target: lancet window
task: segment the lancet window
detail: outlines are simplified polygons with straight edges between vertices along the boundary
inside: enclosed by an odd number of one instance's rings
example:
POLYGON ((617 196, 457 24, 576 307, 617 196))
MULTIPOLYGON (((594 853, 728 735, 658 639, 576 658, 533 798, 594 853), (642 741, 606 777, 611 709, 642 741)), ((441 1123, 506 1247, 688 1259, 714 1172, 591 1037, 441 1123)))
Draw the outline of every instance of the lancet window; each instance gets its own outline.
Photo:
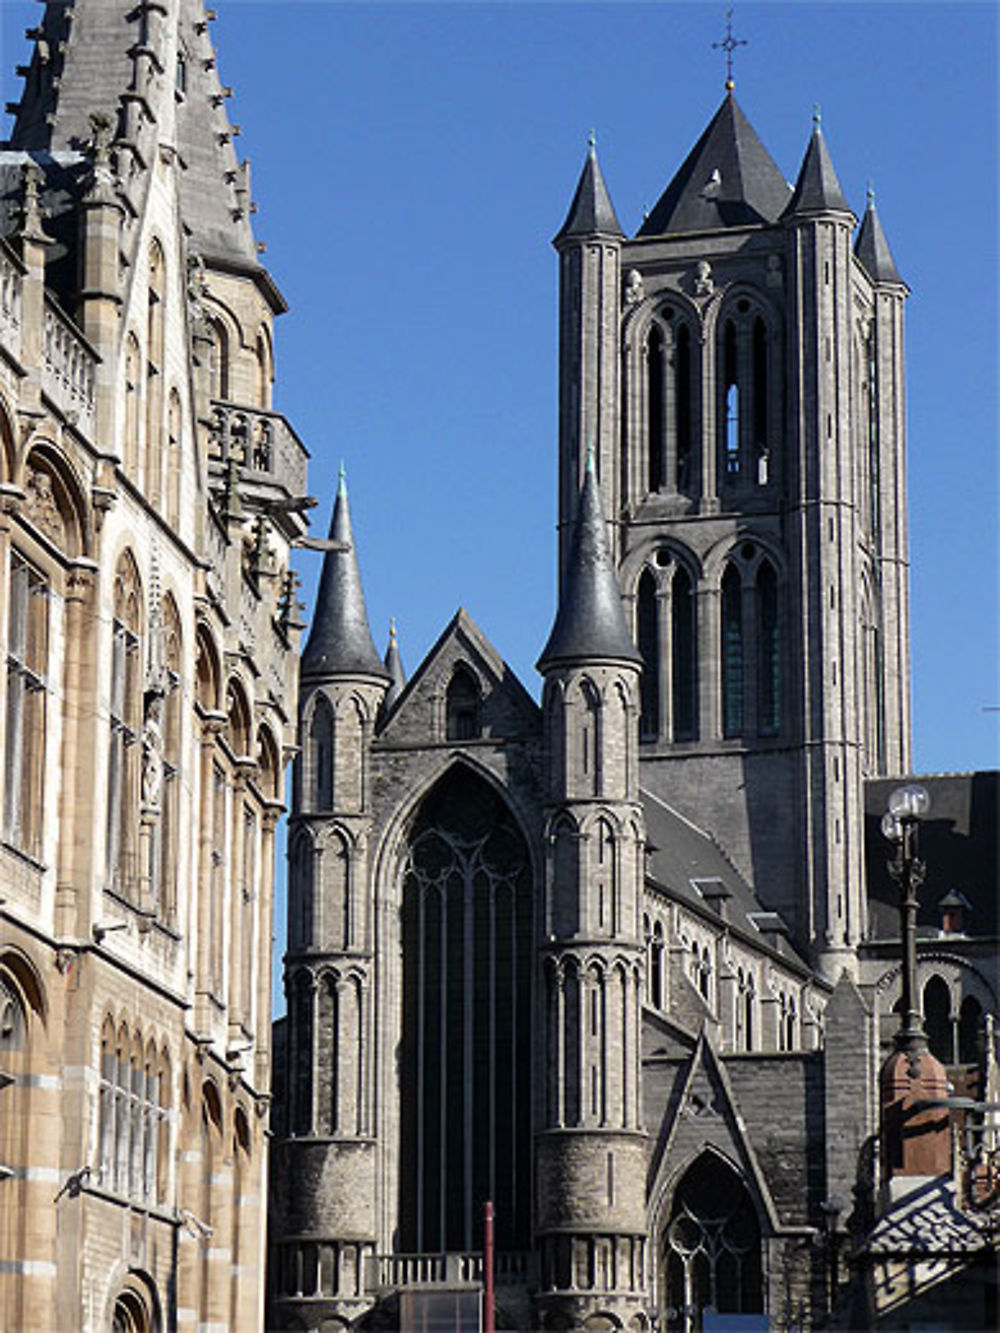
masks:
POLYGON ((150 1203, 166 1198, 170 1094, 170 1061, 165 1049, 159 1052, 151 1038, 144 1041, 141 1032, 130 1032, 124 1024, 116 1029, 109 1017, 102 1028, 100 1068, 98 1142, 99 1148, 98 1181, 104 1189, 150 1203))
POLYGON ((689 492, 694 482, 694 407, 695 401, 693 341, 690 326, 673 307, 667 306, 658 312, 647 334, 645 353, 646 462, 645 489, 649 492, 689 492))
POLYGON ((783 711, 784 657, 782 595, 780 582, 773 564, 753 542, 744 542, 727 563, 720 583, 719 618, 721 733, 726 739, 750 735, 772 736, 781 732, 783 711))
POLYGON ((164 599, 163 625, 165 677, 163 706, 163 758, 161 808, 158 835, 158 897, 162 918, 170 925, 176 924, 178 895, 179 849, 182 843, 181 830, 181 800, 182 710, 181 669, 183 658, 183 647, 179 613, 172 597, 164 599))
POLYGON ((446 739, 457 741, 464 741, 478 738, 481 734, 481 694, 479 684, 472 672, 460 663, 455 669, 447 689, 445 705, 446 709, 446 739))
POLYGON ((109 886, 127 898, 136 900, 139 892, 138 835, 141 770, 141 735, 143 716, 143 669, 141 638, 143 625, 142 592, 135 563, 130 553, 125 552, 118 561, 114 585, 111 673, 109 707, 110 723, 108 775, 107 872, 109 886))
POLYGON ((660 549, 640 576, 637 591, 637 644, 644 666, 640 689, 640 734, 642 738, 681 741, 694 739, 698 735, 696 613, 695 582, 687 567, 668 550, 660 549))
POLYGON ((721 321, 717 354, 718 376, 717 402, 719 475, 722 487, 766 487, 773 479, 776 410, 769 328, 763 316, 748 298, 739 298, 728 307, 721 321))
POLYGON ((145 469, 145 489, 151 503, 157 507, 161 502, 163 466, 162 444, 164 400, 163 371, 165 320, 165 264, 163 250, 155 239, 150 247, 148 277, 145 469))
POLYGON ((14 548, 10 553, 5 754, 4 765, 4 840, 31 856, 39 859, 41 853, 44 768, 45 759, 50 589, 48 579, 14 548))

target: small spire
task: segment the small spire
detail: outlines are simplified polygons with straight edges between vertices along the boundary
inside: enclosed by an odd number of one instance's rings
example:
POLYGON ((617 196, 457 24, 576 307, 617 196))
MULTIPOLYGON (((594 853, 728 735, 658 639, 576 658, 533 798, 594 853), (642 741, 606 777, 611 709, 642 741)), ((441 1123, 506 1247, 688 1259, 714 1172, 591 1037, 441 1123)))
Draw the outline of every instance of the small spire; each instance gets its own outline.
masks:
POLYGON ((856 258, 874 282, 905 286, 896 266, 875 206, 873 186, 869 182, 867 206, 855 241, 854 252, 856 258))
POLYGON ((384 660, 385 667, 391 681, 380 711, 383 718, 387 716, 406 686, 406 678, 397 641, 396 619, 390 618, 389 641, 384 660))
POLYGON ((833 212, 851 214, 850 208, 846 201, 819 123, 819 107, 814 111, 814 125, 791 199, 783 214, 785 218, 801 215, 833 212))
POLYGON ((624 234, 611 203, 596 155, 596 134, 591 131, 587 156, 567 217, 554 241, 557 247, 560 241, 567 237, 599 234, 622 238, 624 234))

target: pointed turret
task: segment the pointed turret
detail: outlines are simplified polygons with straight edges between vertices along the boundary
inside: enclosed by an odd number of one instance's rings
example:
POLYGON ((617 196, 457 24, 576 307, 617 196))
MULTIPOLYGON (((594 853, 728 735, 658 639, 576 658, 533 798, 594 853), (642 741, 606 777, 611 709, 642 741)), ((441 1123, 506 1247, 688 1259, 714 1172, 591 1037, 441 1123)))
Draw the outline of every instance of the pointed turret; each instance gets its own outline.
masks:
POLYGON ((680 232, 703 231, 776 222, 789 201, 789 186, 737 103, 731 91, 637 233, 640 238, 680 232))
POLYGON ((872 280, 877 283, 888 283, 905 285, 898 272, 875 206, 873 190, 869 189, 866 208, 854 247, 854 254, 872 280))
POLYGON ((819 115, 817 111, 814 115, 814 128, 800 170, 791 200, 784 212, 785 217, 817 212, 831 212, 852 213, 845 199, 820 127, 819 115))
POLYGON ((375 648, 371 635, 353 540, 345 478, 342 470, 340 477, 330 530, 330 539, 338 545, 325 555, 312 627, 302 656, 301 672, 302 678, 344 675, 373 677, 384 680, 390 677, 375 648))
POLYGON ((554 240, 556 246, 569 237, 599 234, 624 237, 612 204, 597 160, 595 143, 592 135, 588 154, 566 220, 554 240))
POLYGON ((556 619, 548 641, 537 664, 540 672, 560 663, 609 661, 642 662, 629 632, 622 607, 620 590, 608 548, 592 454, 588 458, 556 619))
POLYGON ((389 688, 384 698, 382 708, 383 714, 387 715, 392 708, 406 686, 406 677, 398 645, 395 619, 391 619, 390 624, 390 631, 389 642, 384 660, 384 665, 390 679, 389 688))

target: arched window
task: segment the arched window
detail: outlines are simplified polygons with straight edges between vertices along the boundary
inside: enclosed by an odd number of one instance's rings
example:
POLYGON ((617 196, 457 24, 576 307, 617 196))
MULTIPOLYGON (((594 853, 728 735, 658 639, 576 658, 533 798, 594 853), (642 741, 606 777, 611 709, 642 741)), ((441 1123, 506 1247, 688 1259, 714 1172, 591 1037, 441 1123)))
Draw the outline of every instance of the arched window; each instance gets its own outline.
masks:
POLYGON ((951 1026, 951 999, 948 986, 940 976, 932 976, 925 985, 923 995, 924 1022, 929 1045, 932 1053, 944 1064, 951 1064, 954 1059, 951 1026))
POLYGON ((664 1006, 664 938, 662 922, 656 920, 652 929, 649 945, 649 978, 650 1002, 653 1008, 661 1011, 664 1006))
POLYGON ((142 748, 139 742, 143 723, 143 708, 141 635, 143 626, 142 591, 135 562, 130 553, 125 551, 118 561, 114 584, 110 697, 110 737, 108 771, 107 872, 110 887, 131 900, 137 900, 139 891, 138 836, 142 748))
POLYGON ((565 816, 555 822, 550 835, 552 846, 552 899, 550 910, 553 931, 561 938, 571 937, 581 929, 580 914, 579 835, 571 819, 565 816))
POLYGON ((531 1121, 533 902, 528 848, 507 807, 489 785, 462 765, 451 768, 424 799, 412 828, 404 870, 402 908, 402 981, 400 1251, 417 1252, 471 1249, 478 1237, 482 1201, 490 1196, 496 1204, 496 1239, 500 1249, 520 1249, 531 1242, 531 1121))
POLYGON ((306 808, 318 812, 330 812, 333 808, 333 795, 334 733, 333 710, 326 696, 318 695, 309 728, 305 783, 307 787, 306 808))
POLYGON ((292 948, 301 950, 312 946, 315 927, 314 874, 314 850, 312 841, 308 833, 300 829, 291 845, 288 909, 289 921, 289 941, 292 948))
POLYGON ((180 504, 182 461, 182 418, 181 401, 176 389, 172 389, 169 397, 166 469, 166 495, 165 514, 168 525, 176 532, 180 519, 180 504))
POLYGON ((146 431, 145 454, 145 489, 152 505, 158 506, 161 500, 163 467, 162 441, 164 397, 163 390, 163 371, 165 316, 164 296, 165 292, 165 263, 162 249, 155 239, 150 246, 148 277, 146 431))
POLYGON ((312 977, 301 972, 294 982, 292 1002, 294 1040, 292 1044, 291 1093, 291 1132, 295 1135, 308 1135, 312 1133, 313 1121, 312 1087, 313 1069, 313 1023, 315 986, 312 977))
POLYGON ((735 566, 731 564, 726 567, 721 586, 722 714, 723 736, 728 737, 741 736, 744 728, 744 649, 742 615, 742 585, 740 575, 735 566))
POLYGON ((671 584, 671 691, 673 740, 692 740, 697 735, 696 707, 696 665, 695 600, 692 580, 686 569, 678 564, 675 568, 671 584))
POLYGON ((160 823, 158 833, 158 895, 162 917, 170 925, 176 925, 179 864, 179 850, 182 843, 181 826, 181 792, 182 720, 183 706, 181 684, 183 647, 180 617, 174 599, 169 595, 164 598, 163 615, 164 663, 166 669, 165 696, 163 703, 163 774, 160 823))
POLYGON ((204 623, 200 623, 197 628, 196 659, 195 665, 196 695, 199 707, 206 712, 213 712, 219 707, 220 677, 220 666, 218 654, 210 632, 204 623))
POLYGON ((4 840, 37 860, 41 858, 44 767, 45 763, 50 591, 49 580, 13 547, 10 552, 7 636, 7 679, 3 824, 4 840))
POLYGON ((229 401, 229 381, 230 361, 228 333, 224 324, 220 319, 212 319, 210 323, 211 343, 209 351, 209 375, 210 397, 214 400, 229 401))
POLYGON ((226 739, 233 754, 238 757, 246 757, 251 753, 250 732, 251 728, 249 704, 242 685, 232 678, 227 685, 226 709, 227 713, 226 739))
POLYGON ((760 1313, 764 1310, 763 1277, 760 1227, 753 1201, 741 1177, 712 1151, 703 1151, 683 1176, 675 1192, 669 1221, 661 1239, 662 1269, 667 1285, 661 1305, 685 1311, 683 1328, 691 1330, 702 1327, 702 1313, 710 1307, 720 1315, 760 1313))
POLYGON ((255 354, 256 388, 256 402, 258 407, 265 410, 271 409, 271 390, 273 378, 271 349, 269 339, 265 330, 261 329, 257 334, 255 354))
POLYGON ((758 658, 758 724, 761 734, 775 734, 780 730, 781 714, 781 638, 780 633, 777 577, 770 561, 762 560, 758 569, 756 580, 758 658))
POLYGON ((736 327, 730 320, 724 325, 722 362, 723 368, 723 475, 725 479, 731 481, 739 478, 741 470, 741 455, 740 442, 741 432, 739 375, 736 327))
POLYGON ((460 663, 455 669, 448 686, 446 696, 446 739, 456 741, 465 741, 478 738, 481 734, 481 720, 480 716, 481 700, 479 684, 473 672, 460 663))
POLYGON ((578 757, 582 781, 582 794, 590 796, 602 795, 601 750, 602 746, 601 699, 596 687, 591 680, 584 678, 581 682, 579 693, 580 699, 579 749, 578 757))
POLYGON ((647 435, 647 450, 648 464, 647 487, 650 492, 657 492, 664 483, 665 413, 664 393, 665 387, 664 364, 665 351, 663 334, 656 324, 651 327, 647 342, 646 360, 648 428, 647 435))
POLYGON ((752 350, 753 424, 753 441, 756 470, 754 480, 759 485, 766 485, 769 479, 770 450, 769 445, 769 429, 767 331, 763 320, 758 316, 753 323, 752 350))
POLYGON ((692 344, 690 328, 686 323, 681 323, 677 331, 674 358, 675 392, 674 402, 675 418, 675 448, 676 488, 678 492, 689 492, 693 486, 693 444, 694 440, 692 402, 692 344))
POLYGON ((660 727, 659 693, 660 685, 660 641, 655 577, 650 569, 645 569, 640 577, 637 593, 637 646, 643 661, 643 668, 640 686, 640 732, 643 737, 654 738, 659 735, 660 727))
POLYGON ((323 921, 323 948, 330 952, 341 952, 350 950, 354 945, 354 926, 351 894, 349 846, 342 834, 335 831, 322 850, 323 883, 320 898, 323 921))
POLYGON ((619 910, 616 853, 616 841, 612 827, 606 819, 599 819, 592 835, 595 901, 593 925, 599 935, 613 935, 617 932, 619 910))
POLYGON ((140 377, 141 357, 137 338, 130 332, 126 340, 125 367, 123 438, 123 467, 127 476, 134 481, 138 470, 140 403, 141 381, 140 377))

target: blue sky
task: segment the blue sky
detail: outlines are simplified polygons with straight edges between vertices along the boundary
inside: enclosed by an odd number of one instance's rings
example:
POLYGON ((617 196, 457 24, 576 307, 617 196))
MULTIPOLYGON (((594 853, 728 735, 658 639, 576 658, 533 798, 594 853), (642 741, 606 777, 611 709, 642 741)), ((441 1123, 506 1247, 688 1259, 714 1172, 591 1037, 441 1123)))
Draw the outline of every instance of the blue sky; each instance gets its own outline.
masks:
MULTIPOLYGON (((213 28, 223 83, 235 87, 228 114, 243 130, 237 147, 252 159, 257 234, 292 309, 278 324, 278 402, 312 450, 311 491, 322 499, 314 527, 326 528, 339 459, 345 460, 372 628, 381 649, 393 614, 411 673, 459 604, 465 606, 531 691, 538 693, 533 664, 554 614, 557 263, 549 242, 563 220, 594 127, 604 175, 623 226, 633 231, 713 114, 723 95, 724 5, 713 3, 330 3, 325 0, 218 0, 213 28)), ((913 290, 907 313, 915 758, 923 772, 997 766, 998 676, 997 258, 997 7, 992 3, 785 3, 737 4, 736 97, 783 172, 793 180, 808 140, 815 103, 846 197, 860 215, 870 179, 899 270, 913 290)), ((26 55, 23 28, 37 21, 38 4, 0 0, 4 101, 18 95, 12 67, 26 55)), ((301 561, 310 593, 317 557, 301 561)))

